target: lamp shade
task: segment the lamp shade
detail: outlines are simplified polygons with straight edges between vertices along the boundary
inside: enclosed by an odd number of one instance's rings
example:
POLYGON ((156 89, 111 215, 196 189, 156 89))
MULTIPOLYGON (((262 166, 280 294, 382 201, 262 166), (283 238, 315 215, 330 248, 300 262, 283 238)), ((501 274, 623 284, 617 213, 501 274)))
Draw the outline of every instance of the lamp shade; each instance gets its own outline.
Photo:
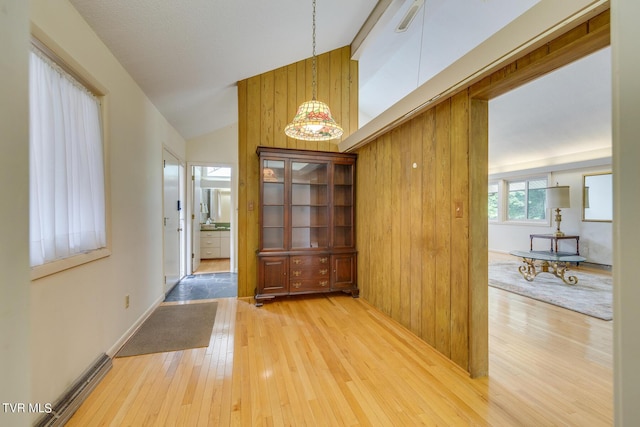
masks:
POLYGON ((314 141, 318 141, 336 139, 341 137, 343 133, 342 129, 335 121, 332 117, 329 108, 325 103, 315 100, 307 101, 300 105, 292 122, 285 127, 285 134, 290 137, 301 140, 314 141))
POLYGON ((570 208, 570 186, 556 186, 554 187, 548 187, 546 193, 547 207, 552 208, 570 208))

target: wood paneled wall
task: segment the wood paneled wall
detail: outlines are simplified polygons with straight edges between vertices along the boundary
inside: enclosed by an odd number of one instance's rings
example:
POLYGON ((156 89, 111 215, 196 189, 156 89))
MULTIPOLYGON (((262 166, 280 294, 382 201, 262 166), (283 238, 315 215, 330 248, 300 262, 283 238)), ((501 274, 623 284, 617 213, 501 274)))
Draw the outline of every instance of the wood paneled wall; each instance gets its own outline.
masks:
MULTIPOLYGON (((486 220, 472 225, 470 212, 486 217, 487 154, 485 137, 480 133, 471 145, 471 114, 486 122, 487 102, 471 102, 468 92, 464 91, 418 116, 358 150, 356 215, 357 219, 357 246, 359 253, 359 285, 362 297, 415 333, 466 370, 470 364, 469 341, 473 298, 470 293, 470 276, 487 278, 486 220), (475 163, 474 171, 481 179, 470 186, 470 163, 475 163), (472 233, 477 234, 479 241, 469 239, 472 233)), ((480 301, 480 309, 486 314, 486 279, 485 292, 472 296, 480 301)))
MULTIPOLYGON (((238 295, 242 297, 253 296, 256 283, 256 251, 258 247, 258 220, 259 184, 257 146, 270 146, 310 150, 337 151, 336 142, 308 142, 291 139, 284 134, 284 127, 293 119, 299 104, 312 99, 312 59, 305 60, 238 82, 239 135, 238 268, 238 295)), ((358 87, 358 77, 357 62, 350 59, 350 49, 348 46, 317 56, 317 99, 328 104, 333 117, 344 130, 343 139, 358 129, 358 105, 357 95, 358 87)))
POLYGON ((356 208, 356 225, 358 257, 358 283, 362 297, 412 331, 474 376, 485 375, 488 371, 487 281, 488 100, 609 44, 609 12, 605 11, 498 70, 358 149, 356 208))

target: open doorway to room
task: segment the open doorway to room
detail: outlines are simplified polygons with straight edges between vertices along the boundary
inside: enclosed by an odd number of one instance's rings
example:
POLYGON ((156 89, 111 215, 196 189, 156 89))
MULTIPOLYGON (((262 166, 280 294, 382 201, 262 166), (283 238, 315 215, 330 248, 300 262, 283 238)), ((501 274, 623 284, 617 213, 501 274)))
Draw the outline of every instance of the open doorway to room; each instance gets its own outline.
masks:
POLYGON ((237 269, 236 252, 237 230, 236 188, 233 165, 202 163, 188 163, 188 192, 187 249, 188 274, 168 296, 165 301, 180 301, 232 297, 237 296, 237 269))
MULTIPOLYGON (((610 173, 612 168, 611 149, 611 48, 603 48, 489 100, 489 248, 506 253, 513 250, 548 250, 550 241, 537 238, 530 240, 531 235, 553 234, 560 226, 564 237, 554 242, 559 251, 587 257, 589 262, 610 266, 612 262, 612 222, 588 220, 584 215, 589 193, 583 177, 601 173, 610 173), (562 206, 549 206, 546 202, 546 187, 562 186, 569 197, 562 206), (561 208, 561 223, 556 223, 554 213, 551 208, 561 208)), ((607 212, 611 211, 610 185, 607 212)), ((601 202, 595 202, 599 208, 605 208, 601 202)))
POLYGON ((200 273, 229 272, 233 271, 232 264, 232 241, 231 237, 233 220, 234 206, 232 191, 232 167, 223 165, 192 165, 192 209, 193 213, 191 225, 192 231, 192 274, 200 273))
POLYGON ((582 258, 567 269, 549 269, 557 278, 544 274, 535 280, 542 264, 542 259, 529 258, 529 269, 520 273, 538 285, 534 291, 521 276, 515 274, 518 284, 502 284, 507 277, 500 273, 501 280, 489 281, 498 287, 527 296, 536 295, 538 299, 606 320, 611 318, 612 307, 611 294, 604 298, 593 294, 591 303, 586 294, 584 304, 578 291, 564 299, 550 288, 548 293, 542 291, 545 277, 566 283, 575 277, 573 272, 589 267, 610 271, 613 261, 613 232, 611 218, 594 220, 585 215, 595 209, 611 212, 612 133, 611 114, 611 48, 605 47, 562 66, 536 79, 489 100, 489 204, 488 246, 490 258, 521 265, 521 258, 510 254, 516 252, 539 256, 573 256, 582 258), (594 209, 589 207, 589 193, 597 194, 587 183, 592 176, 609 178, 606 197, 596 197, 594 209), (551 197, 551 189, 559 186, 565 190, 566 201, 551 197))
POLYGON ((587 399, 598 403, 587 407, 576 407, 575 412, 597 424, 608 425, 612 420, 613 370, 612 322, 604 314, 604 287, 612 291, 611 274, 605 269, 593 269, 594 265, 612 265, 612 223, 587 221, 584 214, 589 204, 585 176, 612 171, 611 154, 611 100, 610 49, 602 42, 599 49, 589 49, 581 55, 571 55, 539 69, 535 79, 511 80, 486 91, 479 90, 479 98, 488 101, 488 130, 489 164, 488 193, 489 307, 489 363, 492 380, 504 384, 517 374, 519 384, 526 383, 536 390, 537 402, 553 402, 549 415, 555 419, 561 419, 562 413, 553 414, 554 408, 587 399), (588 261, 570 265, 566 277, 578 277, 578 283, 593 291, 591 295, 566 282, 564 269, 559 277, 553 274, 556 267, 538 268, 530 282, 522 276, 528 272, 522 258, 510 255, 511 250, 526 253, 535 252, 543 256, 581 255, 588 261), (569 187, 569 203, 562 209, 561 224, 563 235, 560 241, 551 239, 558 225, 550 205, 545 202, 546 188, 558 185, 569 187), (538 385, 539 372, 553 372, 553 376, 548 376, 538 385), (534 363, 538 367, 535 373, 529 369, 534 363), (576 304, 570 309, 564 302, 576 304), (562 395, 572 396, 564 402, 562 395), (511 350, 518 346, 518 355, 511 350), (578 387, 572 386, 585 379, 578 387))

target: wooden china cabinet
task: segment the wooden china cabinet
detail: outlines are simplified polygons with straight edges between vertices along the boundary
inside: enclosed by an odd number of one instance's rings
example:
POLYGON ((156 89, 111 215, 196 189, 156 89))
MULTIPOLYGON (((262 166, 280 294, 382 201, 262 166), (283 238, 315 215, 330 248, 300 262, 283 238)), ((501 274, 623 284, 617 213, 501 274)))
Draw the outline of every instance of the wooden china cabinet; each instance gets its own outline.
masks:
POLYGON ((257 252, 258 274, 255 296, 257 306, 263 305, 261 301, 279 296, 344 291, 357 298, 355 233, 354 222, 354 188, 356 155, 266 147, 257 147, 260 165, 259 248, 257 252))

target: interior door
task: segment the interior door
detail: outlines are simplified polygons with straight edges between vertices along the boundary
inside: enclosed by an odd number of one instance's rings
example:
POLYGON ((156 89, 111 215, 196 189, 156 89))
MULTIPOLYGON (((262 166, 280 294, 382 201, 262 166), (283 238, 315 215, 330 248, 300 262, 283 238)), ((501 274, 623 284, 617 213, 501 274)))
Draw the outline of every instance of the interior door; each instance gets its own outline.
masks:
POLYGON ((164 227, 164 246, 163 257, 165 284, 165 293, 173 287, 181 278, 181 251, 182 229, 181 218, 182 202, 180 199, 180 164, 177 158, 164 149, 163 156, 163 186, 164 190, 163 205, 164 227))

